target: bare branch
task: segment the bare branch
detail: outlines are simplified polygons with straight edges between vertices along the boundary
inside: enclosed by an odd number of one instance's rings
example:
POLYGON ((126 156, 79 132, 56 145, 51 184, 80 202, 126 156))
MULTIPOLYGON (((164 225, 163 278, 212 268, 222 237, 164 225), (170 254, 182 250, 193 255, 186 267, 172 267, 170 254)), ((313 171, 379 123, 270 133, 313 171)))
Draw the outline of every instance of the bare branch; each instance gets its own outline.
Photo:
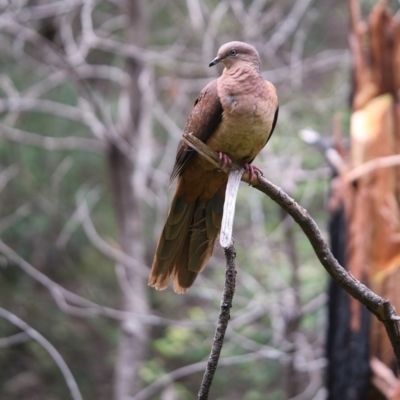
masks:
POLYGON ((63 228, 59 234, 55 244, 59 248, 65 248, 72 234, 81 224, 81 208, 87 206, 87 212, 90 212, 92 208, 96 205, 100 197, 99 189, 96 186, 87 192, 86 191, 86 186, 84 186, 78 190, 76 196, 76 200, 79 204, 71 216, 65 224, 63 228), (86 199, 85 203, 82 202, 86 199))
POLYGON ((214 9, 209 18, 208 17, 209 22, 203 36, 203 55, 208 59, 212 59, 214 56, 216 38, 218 34, 219 28, 223 18, 229 8, 229 2, 224 1, 220 1, 214 9))
POLYGON ((75 400, 83 400, 81 394, 74 378, 68 366, 60 354, 52 344, 44 337, 37 331, 23 321, 15 315, 4 309, 0 307, 0 317, 4 318, 14 325, 17 326, 33 339, 37 341, 49 354, 53 359, 59 368, 63 375, 72 397, 75 400))
POLYGON ((108 257, 121 264, 134 269, 143 276, 147 276, 149 272, 149 268, 145 265, 134 259, 120 250, 111 246, 105 241, 100 237, 95 228, 91 219, 86 201, 84 200, 78 207, 77 209, 79 217, 85 232, 87 236, 93 245, 100 251, 108 257))
POLYGON ((8 337, 6 337, 0 338, 0 348, 4 348, 20 344, 25 342, 31 339, 31 337, 25 332, 21 332, 8 337))
POLYGON ((265 315, 269 312, 271 312, 271 308, 267 299, 257 296, 257 298, 249 302, 245 309, 246 311, 234 316, 230 320, 230 328, 237 329, 244 326, 248 326, 265 315))
POLYGON ((201 31, 204 27, 204 17, 203 17, 201 5, 199 0, 186 0, 186 4, 191 22, 192 25, 196 30, 201 31))
POLYGON ((372 379, 372 383, 380 392, 384 394, 387 399, 396 399, 400 392, 400 382, 396 376, 390 368, 377 358, 373 357, 370 361, 370 366, 373 374, 372 379))
MULTIPOLYGON (((285 83, 290 75, 293 68, 296 69, 301 67, 303 71, 302 74, 303 79, 308 78, 318 73, 322 73, 331 70, 337 70, 342 65, 348 64, 350 60, 350 56, 349 51, 339 49, 328 50, 322 51, 314 55, 301 60, 297 60, 290 65, 286 65, 265 71, 262 74, 265 79, 271 81, 275 84, 285 83)), ((209 82, 209 78, 179 78, 179 87, 184 91, 191 93, 197 93, 209 82)), ((317 101, 321 101, 320 97, 317 101)))
POLYGON ((130 79, 129 75, 119 68, 114 66, 104 65, 89 65, 85 64, 76 67, 77 76, 71 76, 66 70, 59 70, 47 76, 43 79, 20 93, 21 97, 37 98, 42 96, 63 83, 72 81, 70 79, 99 79, 108 80, 117 84, 122 87, 126 87, 129 85, 130 79))
POLYGON ((228 326, 227 335, 229 338, 230 342, 236 343, 236 344, 249 351, 259 352, 263 354, 265 358, 276 360, 279 360, 283 362, 287 361, 289 357, 287 353, 281 350, 267 345, 261 344, 259 342, 252 340, 245 336, 240 334, 233 330, 231 326, 228 326))
POLYGON ((378 169, 392 167, 400 165, 400 155, 397 154, 395 155, 375 158, 375 159, 368 161, 356 167, 350 171, 346 173, 344 177, 346 182, 352 182, 378 169))
POLYGON ((95 35, 90 37, 90 43, 92 47, 113 53, 114 54, 119 54, 127 58, 137 60, 141 62, 154 64, 175 66, 177 64, 177 60, 172 57, 150 50, 145 50, 134 45, 125 43, 117 38, 104 36, 101 31, 97 30, 96 33, 102 36, 95 35))
MULTIPOLYGON (((79 76, 76 72, 76 68, 52 43, 48 41, 34 30, 11 21, 4 26, 14 34, 18 34, 22 31, 26 37, 33 43, 49 64, 68 71, 79 83, 78 88, 82 96, 80 99, 80 108, 73 107, 68 105, 41 99, 24 98, 19 100, 12 98, 0 101, 0 111, 36 111, 45 112, 56 115, 79 122, 89 127, 93 135, 101 140, 109 139, 107 140, 116 145, 123 155, 124 154, 132 162, 131 147, 121 135, 119 135, 115 128, 110 115, 105 109, 104 105, 90 87, 83 81, 79 81, 79 76)), ((0 29, 1 27, 1 18, 0 20, 0 29)))
POLYGON ((208 320, 190 321, 185 321, 173 320, 149 314, 145 315, 141 314, 136 314, 129 312, 113 309, 96 303, 67 290, 60 285, 49 278, 35 268, 4 243, 0 239, 0 251, 10 260, 14 263, 28 275, 47 288, 61 310, 70 314, 81 317, 93 317, 101 315, 114 319, 122 321, 128 317, 138 319, 140 322, 152 325, 165 326, 173 325, 193 327, 200 326, 204 327, 213 325, 208 320), (68 301, 78 306, 72 306, 66 302, 68 301))
POLYGON ((297 0, 289 13, 286 18, 272 36, 267 42, 264 46, 265 51, 275 53, 285 42, 295 30, 299 24, 305 13, 308 9, 313 0, 297 0))
POLYGON ((275 84, 285 82, 293 69, 303 68, 302 75, 303 79, 312 76, 316 73, 320 73, 334 69, 337 69, 340 64, 347 64, 350 59, 348 50, 326 50, 320 52, 316 55, 300 60, 294 61, 291 65, 287 65, 267 71, 263 72, 263 77, 268 80, 273 81, 275 84))
POLYGON ((102 139, 104 138, 105 130, 104 126, 92 112, 75 107, 49 100, 23 97, 25 98, 16 98, 0 99, 0 112, 20 112, 33 111, 47 113, 68 119, 86 125, 97 138, 102 139))
MULTIPOLYGON (((343 268, 333 256, 320 231, 314 220, 310 216, 307 211, 300 206, 289 196, 281 189, 263 177, 257 174, 258 179, 254 179, 252 185, 257 189, 266 194, 283 208, 286 212, 290 214, 303 230, 311 244, 319 260, 326 270, 332 277, 343 289, 369 309, 384 325, 394 351, 398 367, 400 368, 400 319, 396 314, 394 307, 389 301, 380 297, 356 279, 343 268)), ((218 154, 192 135, 184 133, 183 137, 186 142, 198 152, 203 155, 214 165, 220 168, 218 154)), ((246 170, 242 180, 249 183, 249 177, 246 170)), ((223 171, 228 172, 226 167, 223 171)))
MULTIPOLYGON (((197 363, 185 366, 163 376, 129 399, 130 400, 146 400, 152 398, 153 395, 172 382, 191 374, 202 371, 207 365, 207 361, 202 361, 197 363)), ((242 355, 223 358, 219 360, 219 366, 221 367, 234 365, 254 361, 265 358, 269 358, 261 350, 256 352, 249 353, 242 355)))
MULTIPOLYGON (((13 164, 4 169, 0 174, 0 192, 3 190, 10 180, 14 178, 18 173, 19 169, 17 165, 13 164)), ((1 130, 0 132, 0 138, 1 136, 1 130)))
POLYGON ((82 0, 70 0, 66 1, 62 0, 58 0, 60 1, 47 2, 44 4, 40 4, 35 6, 19 8, 15 11, 8 12, 2 15, 3 23, 6 23, 7 20, 14 20, 23 23, 34 20, 38 20, 53 17, 67 13, 78 7, 82 4, 82 0))
POLYGON ((302 316, 311 313, 325 305, 327 303, 328 297, 326 293, 322 293, 317 296, 301 307, 300 314, 302 316))
POLYGON ((76 66, 85 63, 85 59, 86 53, 84 56, 79 50, 74 38, 72 27, 72 20, 74 19, 74 15, 70 14, 65 14, 60 20, 60 36, 62 40, 64 49, 66 54, 66 57, 70 64, 76 66))
POLYGON ((16 211, 11 214, 1 218, 0 223, 0 233, 4 232, 6 230, 10 227, 14 225, 18 220, 23 218, 27 216, 30 212, 30 204, 26 203, 19 207, 18 207, 16 211))
POLYGON ((0 122, 0 138, 6 139, 13 142, 25 145, 29 145, 43 148, 44 150, 54 151, 77 150, 93 152, 104 152, 105 148, 101 141, 95 139, 76 137, 57 137, 45 136, 30 132, 11 127, 0 122))
MULTIPOLYGON (((224 249, 226 260, 226 272, 225 285, 221 305, 220 313, 218 319, 218 324, 216 329, 211 352, 207 363, 207 367, 205 372, 203 378, 198 395, 198 400, 207 400, 215 372, 217 367, 223 344, 226 331, 230 317, 230 311, 232 304, 235 288, 236 277, 235 260, 236 255, 234 247, 232 242, 231 246, 224 249)), ((238 169, 241 173, 240 165, 238 169)))

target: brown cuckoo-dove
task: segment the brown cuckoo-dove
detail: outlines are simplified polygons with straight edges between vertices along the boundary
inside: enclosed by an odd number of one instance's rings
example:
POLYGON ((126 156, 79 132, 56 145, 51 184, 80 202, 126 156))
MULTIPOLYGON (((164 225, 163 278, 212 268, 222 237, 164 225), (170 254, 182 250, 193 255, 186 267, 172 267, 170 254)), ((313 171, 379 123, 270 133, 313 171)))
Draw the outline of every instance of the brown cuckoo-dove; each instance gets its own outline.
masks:
MULTIPOLYGON (((250 45, 236 40, 223 45, 219 50, 217 56, 209 65, 211 67, 221 62, 225 67, 221 76, 217 79, 210 82, 200 93, 184 128, 184 132, 193 134, 219 153, 223 163, 236 162, 248 169, 252 178, 255 168, 250 164, 268 141, 276 125, 278 114, 278 100, 275 88, 272 83, 264 80, 261 74, 259 53, 250 45)), ((171 181, 178 177, 177 188, 163 229, 157 247, 149 278, 149 285, 161 290, 166 288, 171 280, 174 279, 174 290, 178 293, 184 293, 193 283, 198 274, 204 269, 212 253, 215 241, 220 230, 227 179, 226 175, 181 141, 178 148, 175 164, 171 176, 171 181)))

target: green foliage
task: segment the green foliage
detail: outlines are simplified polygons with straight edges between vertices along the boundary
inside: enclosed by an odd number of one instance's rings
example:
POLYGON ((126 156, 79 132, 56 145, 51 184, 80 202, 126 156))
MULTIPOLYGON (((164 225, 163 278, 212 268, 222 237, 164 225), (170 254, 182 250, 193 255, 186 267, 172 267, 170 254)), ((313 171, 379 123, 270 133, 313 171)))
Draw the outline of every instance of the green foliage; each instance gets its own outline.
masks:
POLYGON ((153 344, 156 350, 164 356, 169 358, 180 357, 186 353, 187 347, 192 338, 192 333, 190 329, 185 327, 169 327, 166 331, 166 336, 160 339, 155 340, 153 344))

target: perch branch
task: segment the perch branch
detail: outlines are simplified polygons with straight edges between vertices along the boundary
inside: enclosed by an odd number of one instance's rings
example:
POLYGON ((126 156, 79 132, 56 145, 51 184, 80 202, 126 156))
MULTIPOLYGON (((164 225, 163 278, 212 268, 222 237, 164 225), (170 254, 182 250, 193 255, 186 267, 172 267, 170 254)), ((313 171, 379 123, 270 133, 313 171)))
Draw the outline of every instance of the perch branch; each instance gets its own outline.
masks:
POLYGON ((218 322, 215 334, 211 351, 198 395, 198 400, 207 400, 209 392, 216 369, 222 348, 226 330, 227 328, 230 317, 230 310, 232 306, 232 302, 235 289, 236 274, 235 263, 235 250, 233 244, 224 250, 226 259, 226 273, 225 284, 218 322))
POLYGON ((233 220, 234 222, 235 207, 237 195, 242 175, 244 171, 244 168, 239 166, 239 168, 232 167, 230 171, 229 171, 227 187, 226 188, 225 199, 223 211, 223 215, 221 224, 220 237, 220 241, 221 247, 225 249, 231 246, 232 242, 233 220))
MULTIPOLYGON (((305 209, 300 206, 288 195, 280 188, 258 174, 253 180, 252 186, 267 195, 284 209, 299 225, 309 240, 318 258, 325 269, 342 288, 353 297, 359 301, 371 311, 384 325, 394 351, 398 368, 400 368, 400 319, 397 315, 394 307, 389 300, 380 297, 363 284, 356 279, 339 264, 332 254, 321 233, 317 225, 305 209)), ((184 133, 183 138, 190 146, 203 155, 214 165, 220 168, 218 154, 192 135, 184 133)), ((249 175, 247 171, 243 174, 242 180, 249 183, 249 175)), ((222 169, 228 173, 229 167, 222 169)))

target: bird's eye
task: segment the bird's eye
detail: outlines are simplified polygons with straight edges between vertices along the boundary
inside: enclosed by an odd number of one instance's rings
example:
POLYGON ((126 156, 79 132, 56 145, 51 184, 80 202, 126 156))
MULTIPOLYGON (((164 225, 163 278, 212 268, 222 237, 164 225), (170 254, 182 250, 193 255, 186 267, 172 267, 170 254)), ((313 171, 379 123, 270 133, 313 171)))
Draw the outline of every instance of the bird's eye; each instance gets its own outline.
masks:
POLYGON ((236 56, 237 55, 237 51, 234 49, 233 48, 230 52, 230 56, 236 56))

